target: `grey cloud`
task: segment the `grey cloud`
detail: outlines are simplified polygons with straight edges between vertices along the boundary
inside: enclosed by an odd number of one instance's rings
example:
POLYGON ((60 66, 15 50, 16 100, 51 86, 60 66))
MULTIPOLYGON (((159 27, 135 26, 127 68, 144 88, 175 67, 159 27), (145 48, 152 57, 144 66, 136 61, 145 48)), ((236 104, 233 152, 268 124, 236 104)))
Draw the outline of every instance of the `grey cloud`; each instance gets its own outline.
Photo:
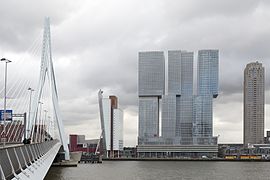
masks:
POLYGON ((3 34, 0 38, 1 43, 0 47, 6 50, 13 51, 25 51, 26 49, 33 40, 41 31, 43 27, 43 22, 45 17, 47 16, 51 17, 51 21, 52 27, 60 25, 64 20, 70 16, 72 12, 78 8, 81 1, 79 1, 75 4, 71 1, 59 0, 61 1, 45 0, 36 1, 34 0, 19 1, 13 0, 7 1, 0 1, 0 21, 1 23, 0 34, 3 34))
POLYGON ((176 13, 181 13, 180 18, 184 18, 188 20, 192 19, 193 18, 202 18, 210 16, 227 16, 229 17, 234 16, 245 15, 245 14, 253 11, 260 5, 261 1, 257 1, 249 0, 236 3, 234 0, 221 1, 209 0, 205 1, 193 0, 175 1, 171 0, 173 1, 167 1, 166 6, 167 4, 167 8, 165 8, 171 16, 172 17, 176 17, 180 15, 176 13), (239 7, 238 3, 242 4, 239 7))
POLYGON ((107 95, 114 94, 119 97, 120 107, 125 110, 125 140, 128 145, 136 144, 137 126, 137 52, 143 50, 156 50, 183 49, 191 51, 196 51, 200 49, 214 48, 220 50, 220 95, 214 102, 215 134, 221 134, 220 141, 227 142, 234 140, 240 142, 242 137, 242 97, 243 71, 247 63, 256 60, 262 61, 266 69, 266 77, 267 101, 269 105, 269 89, 268 69, 270 65, 269 45, 270 41, 269 10, 269 2, 265 1, 242 0, 237 2, 232 0, 224 1, 208 0, 204 1, 196 0, 157 0, 137 1, 125 0, 107 1, 103 0, 97 1, 36 1, 30 0, 22 2, 13 0, 0 2, 0 54, 8 50, 17 56, 31 44, 35 36, 41 33, 44 16, 51 16, 52 48, 60 102, 66 130, 70 133, 85 133, 87 137, 98 138, 100 131, 100 126, 97 99, 97 91, 102 88, 107 95))

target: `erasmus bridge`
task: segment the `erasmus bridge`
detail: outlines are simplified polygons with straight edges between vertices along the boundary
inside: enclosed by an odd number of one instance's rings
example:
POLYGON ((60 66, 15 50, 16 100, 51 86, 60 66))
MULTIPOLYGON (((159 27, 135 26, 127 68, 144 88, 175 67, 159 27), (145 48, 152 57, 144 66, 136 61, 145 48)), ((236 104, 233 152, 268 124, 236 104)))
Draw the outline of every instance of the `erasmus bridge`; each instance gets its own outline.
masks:
POLYGON ((60 162, 72 162, 72 157, 70 157, 66 136, 64 131, 63 122, 59 106, 56 80, 53 63, 51 46, 50 23, 49 18, 45 18, 43 33, 35 41, 31 47, 26 51, 30 51, 19 61, 2 58, 0 66, 5 67, 3 71, 0 71, 0 109, 1 113, 0 126, 0 133, 1 137, 0 146, 0 180, 11 179, 32 179, 36 180, 44 178, 56 157, 60 158, 60 162), (25 64, 31 67, 24 67, 25 64), (39 47, 39 42, 42 42, 39 47))

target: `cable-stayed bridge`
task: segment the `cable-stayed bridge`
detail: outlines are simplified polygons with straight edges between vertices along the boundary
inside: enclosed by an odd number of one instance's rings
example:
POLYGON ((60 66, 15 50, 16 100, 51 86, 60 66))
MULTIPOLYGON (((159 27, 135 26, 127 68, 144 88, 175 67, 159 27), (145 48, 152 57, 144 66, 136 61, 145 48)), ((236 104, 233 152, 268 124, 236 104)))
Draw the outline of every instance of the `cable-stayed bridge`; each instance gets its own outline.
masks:
POLYGON ((53 63, 51 46, 50 19, 46 17, 42 36, 38 36, 23 58, 18 61, 4 58, 1 59, 4 69, 0 71, 0 138, 0 180, 11 179, 43 179, 48 171, 60 149, 63 155, 62 162, 71 162, 67 141, 65 134, 59 106, 56 80, 53 63))

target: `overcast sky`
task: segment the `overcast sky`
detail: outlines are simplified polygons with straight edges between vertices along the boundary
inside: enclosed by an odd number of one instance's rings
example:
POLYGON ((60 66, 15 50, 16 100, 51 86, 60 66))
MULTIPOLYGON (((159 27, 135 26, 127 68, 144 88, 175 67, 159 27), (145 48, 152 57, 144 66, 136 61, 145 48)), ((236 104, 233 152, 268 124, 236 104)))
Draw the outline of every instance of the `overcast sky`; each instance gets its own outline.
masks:
MULTIPOLYGON (((243 132, 243 90, 243 71, 247 63, 258 60, 263 63, 266 73, 266 114, 265 125, 266 129, 270 129, 269 92, 269 78, 268 73, 270 66, 270 2, 261 0, 152 0, 78 0, 74 1, 68 0, 27 0, 21 1, 9 0, 0 2, 0 56, 12 59, 19 59, 37 38, 41 43, 41 38, 44 17, 48 15, 51 19, 52 48, 60 102, 66 133, 85 134, 87 138, 98 138, 101 133, 98 109, 97 95, 98 89, 104 89, 105 96, 113 94, 119 97, 120 106, 124 111, 124 146, 134 146, 137 142, 138 117, 137 96, 137 55, 139 51, 154 50, 187 50, 196 52, 200 49, 220 49, 220 95, 214 101, 214 135, 220 135, 219 143, 242 142, 243 132)), ((39 62, 39 56, 33 62, 39 62)), ((2 65, 0 73, 4 72, 2 65)), ((36 63, 36 69, 40 66, 36 63)))

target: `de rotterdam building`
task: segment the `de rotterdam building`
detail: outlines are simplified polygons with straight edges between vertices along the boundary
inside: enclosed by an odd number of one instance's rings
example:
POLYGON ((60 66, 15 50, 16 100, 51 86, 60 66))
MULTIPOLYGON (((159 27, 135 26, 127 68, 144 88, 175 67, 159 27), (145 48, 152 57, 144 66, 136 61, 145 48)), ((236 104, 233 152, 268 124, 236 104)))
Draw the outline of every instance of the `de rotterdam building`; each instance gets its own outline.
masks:
POLYGON ((212 112, 213 98, 218 97, 218 82, 219 54, 218 50, 201 50, 198 52, 197 69, 197 92, 194 94, 194 52, 176 50, 168 52, 167 70, 165 74, 165 56, 163 51, 139 52, 138 62, 138 79, 139 113, 138 157, 169 156, 173 157, 180 156, 190 156, 195 157, 205 155, 215 156, 217 152, 217 138, 213 136, 213 117, 212 112), (165 93, 166 84, 168 88, 165 93))

